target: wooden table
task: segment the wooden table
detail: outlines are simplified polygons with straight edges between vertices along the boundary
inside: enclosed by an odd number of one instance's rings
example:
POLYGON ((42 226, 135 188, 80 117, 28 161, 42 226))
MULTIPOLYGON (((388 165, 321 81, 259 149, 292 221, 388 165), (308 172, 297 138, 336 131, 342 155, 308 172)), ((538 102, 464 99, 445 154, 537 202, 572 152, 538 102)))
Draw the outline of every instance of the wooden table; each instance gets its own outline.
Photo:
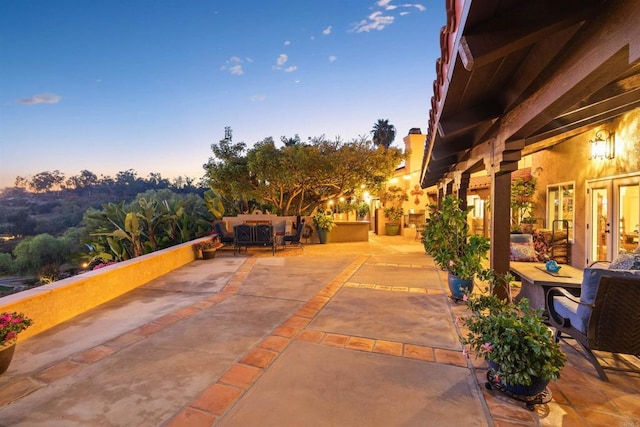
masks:
POLYGON ((560 270, 557 274, 553 274, 546 271, 544 263, 520 262, 512 262, 510 264, 510 271, 514 274, 520 277, 522 286, 520 292, 515 298, 517 301, 524 297, 529 299, 531 307, 537 309, 545 309, 545 300, 548 289, 552 287, 562 287, 574 295, 579 296, 583 275, 583 271, 569 265, 562 264, 560 270))

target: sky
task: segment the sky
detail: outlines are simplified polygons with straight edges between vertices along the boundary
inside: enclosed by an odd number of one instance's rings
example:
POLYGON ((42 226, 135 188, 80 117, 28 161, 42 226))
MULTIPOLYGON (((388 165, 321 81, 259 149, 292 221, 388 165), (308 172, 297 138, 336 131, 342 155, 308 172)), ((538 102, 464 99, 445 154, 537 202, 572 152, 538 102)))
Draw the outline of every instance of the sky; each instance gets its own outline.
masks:
POLYGON ((118 171, 135 170, 140 178, 159 172, 164 178, 187 177, 198 179, 204 174, 202 166, 212 156, 211 145, 223 139, 226 125, 233 130, 233 143, 243 142, 249 146, 270 136, 277 140, 298 134, 302 140, 323 135, 348 141, 370 133, 378 119, 386 119, 398 129, 394 146, 402 147, 402 138, 415 126, 426 132, 436 61, 440 55, 439 30, 445 23, 445 0, 102 0, 8 0, 0 2, 0 189, 14 184, 16 176, 29 178, 40 172, 59 170, 68 178, 84 170, 114 178, 118 171))

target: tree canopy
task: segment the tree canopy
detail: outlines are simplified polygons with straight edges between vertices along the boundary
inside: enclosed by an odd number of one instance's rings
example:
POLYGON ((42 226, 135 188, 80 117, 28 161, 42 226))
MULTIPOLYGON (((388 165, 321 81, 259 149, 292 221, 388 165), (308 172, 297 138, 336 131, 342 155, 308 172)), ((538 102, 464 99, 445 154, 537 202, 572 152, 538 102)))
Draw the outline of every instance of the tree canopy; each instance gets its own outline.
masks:
POLYGON ((396 134, 396 130, 395 126, 389 123, 388 119, 380 119, 374 124, 373 131, 373 141, 374 145, 389 148, 393 142, 395 138, 396 134))
MULTIPOLYGON (((268 137, 247 150, 244 143, 232 143, 229 138, 212 145, 213 156, 204 166, 210 187, 224 198, 236 201, 254 199, 272 206, 279 215, 309 214, 318 206, 332 199, 352 196, 362 185, 373 192, 379 190, 404 157, 399 149, 387 149, 375 146, 364 138, 347 142, 338 139, 331 141, 321 137, 311 139, 307 144, 298 142, 277 147, 272 137, 268 137)), ((290 140, 282 136, 281 141, 286 142, 290 140)))

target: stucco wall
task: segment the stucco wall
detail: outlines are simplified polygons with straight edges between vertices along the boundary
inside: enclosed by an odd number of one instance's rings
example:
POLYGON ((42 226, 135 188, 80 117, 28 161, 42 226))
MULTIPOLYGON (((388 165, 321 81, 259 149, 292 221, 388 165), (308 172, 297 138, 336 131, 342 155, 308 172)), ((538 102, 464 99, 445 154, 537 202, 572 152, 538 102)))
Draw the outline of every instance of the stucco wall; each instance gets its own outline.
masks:
MULTIPOLYGON (((546 191, 548 185, 571 181, 575 181, 575 194, 574 207, 575 211, 574 240, 572 247, 572 265, 581 269, 585 266, 586 254, 586 181, 592 179, 617 176, 640 171, 640 108, 622 116, 618 120, 594 128, 553 147, 532 155, 532 173, 537 179, 537 188, 535 200, 536 206, 535 217, 546 218, 546 191), (598 129, 605 129, 615 133, 615 141, 616 147, 615 158, 610 160, 590 160, 590 142, 598 129)), ((549 229, 551 224, 544 224, 549 229)))

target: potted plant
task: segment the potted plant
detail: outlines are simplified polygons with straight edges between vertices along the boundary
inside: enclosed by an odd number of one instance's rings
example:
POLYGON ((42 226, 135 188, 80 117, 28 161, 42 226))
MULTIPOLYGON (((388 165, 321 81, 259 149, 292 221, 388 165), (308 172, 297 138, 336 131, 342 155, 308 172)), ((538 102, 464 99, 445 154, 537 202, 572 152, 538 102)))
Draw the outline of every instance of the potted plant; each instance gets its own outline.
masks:
POLYGON ((369 211, 369 205, 366 201, 362 201, 356 204, 356 214, 359 220, 362 220, 368 215, 369 211))
POLYGON ((214 258, 217 250, 223 246, 223 244, 217 240, 217 238, 212 239, 197 243, 195 246, 196 250, 200 252, 202 256, 202 259, 206 259, 205 260, 214 258))
POLYGON ((386 234, 391 236, 399 234, 401 223, 401 219, 404 213, 403 207, 402 206, 403 202, 408 200, 408 196, 404 190, 397 186, 390 186, 381 198, 384 207, 383 211, 385 216, 388 221, 385 225, 386 230, 386 234))
POLYGON ((536 178, 532 178, 528 180, 521 178, 515 179, 511 185, 511 197, 510 204, 512 212, 512 222, 511 231, 518 233, 531 233, 535 220, 532 216, 533 212, 534 204, 532 200, 536 190, 536 178))
POLYGON ((21 313, 13 312, 4 312, 0 314, 0 374, 4 373, 8 368, 13 357, 18 334, 33 324, 32 320, 21 313))
POLYGON ((319 211, 312 217, 312 219, 314 226, 317 231, 319 239, 321 244, 325 244, 327 242, 328 234, 336 225, 333 219, 331 214, 319 211))
MULTIPOLYGON (((464 299, 470 315, 459 319, 460 325, 468 330, 460 339, 466 350, 473 352, 476 358, 483 357, 489 365, 488 378, 513 395, 522 396, 534 396, 540 394, 546 387, 549 381, 558 379, 567 357, 561 350, 558 343, 554 340, 551 330, 545 325, 541 309, 537 310, 531 309, 525 297, 515 304, 508 299, 502 300, 495 295, 487 294, 472 296, 469 292, 464 299)), ((508 276, 507 281, 513 279, 508 276)))
POLYGON ((489 248, 489 239, 476 234, 468 235, 467 213, 471 208, 464 210, 460 208, 461 201, 457 196, 447 195, 442 202, 442 206, 438 209, 436 205, 429 206, 430 214, 426 221, 422 240, 426 251, 440 268, 448 272, 447 281, 453 298, 457 300, 462 299, 465 290, 473 290, 473 277, 483 269, 482 260, 486 259, 489 248))

